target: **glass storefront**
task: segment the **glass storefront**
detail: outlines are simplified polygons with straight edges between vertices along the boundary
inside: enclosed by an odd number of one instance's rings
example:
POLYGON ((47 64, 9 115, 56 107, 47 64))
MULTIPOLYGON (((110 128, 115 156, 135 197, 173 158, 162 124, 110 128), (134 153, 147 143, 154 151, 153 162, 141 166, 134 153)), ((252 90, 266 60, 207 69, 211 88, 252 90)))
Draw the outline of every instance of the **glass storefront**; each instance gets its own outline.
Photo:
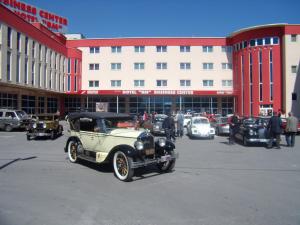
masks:
POLYGON ((17 94, 13 94, 1 93, 0 91, 0 108, 13 109, 17 109, 17 94))
POLYGON ((36 113, 35 109, 35 105, 36 97, 34 96, 22 95, 22 110, 26 112, 28 114, 34 114, 36 113))
POLYGON ((85 109, 89 110, 87 111, 95 112, 96 110, 96 103, 99 103, 104 102, 108 103, 108 111, 110 112, 114 112, 125 113, 125 97, 120 97, 114 96, 110 97, 98 96, 88 96, 84 98, 84 103, 85 109))
POLYGON ((149 113, 156 112, 159 114, 166 114, 170 112, 171 112, 172 102, 172 97, 164 96, 146 96, 144 97, 130 97, 129 100, 129 113, 134 114, 138 113, 142 113, 145 111, 149 113))
POLYGON ((176 100, 176 108, 177 110, 181 109, 184 112, 190 112, 188 111, 199 112, 214 113, 214 114, 218 113, 218 98, 216 97, 177 97, 176 100))
POLYGON ((81 107, 81 97, 78 97, 68 96, 66 97, 65 97, 64 101, 65 113, 68 114, 69 112, 73 112, 78 111, 81 107))

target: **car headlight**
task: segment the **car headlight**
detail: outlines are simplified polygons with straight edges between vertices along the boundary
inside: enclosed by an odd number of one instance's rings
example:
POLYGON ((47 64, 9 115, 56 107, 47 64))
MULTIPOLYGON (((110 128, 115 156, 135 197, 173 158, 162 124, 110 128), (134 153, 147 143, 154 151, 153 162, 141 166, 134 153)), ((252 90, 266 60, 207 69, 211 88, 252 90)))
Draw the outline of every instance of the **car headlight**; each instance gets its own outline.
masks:
POLYGON ((44 128, 46 128, 46 124, 44 122, 43 127, 44 128))
POLYGON ((37 124, 35 122, 32 127, 35 129, 37 126, 37 124))
POLYGON ((142 150, 144 147, 143 142, 139 141, 136 141, 134 145, 137 150, 142 150))
POLYGON ((166 143, 166 140, 163 138, 159 138, 158 141, 159 146, 161 147, 165 147, 166 143))
POLYGON ((159 129, 159 125, 156 125, 155 128, 159 129))
POLYGON ((251 129, 250 128, 249 133, 250 135, 254 135, 254 131, 251 129))

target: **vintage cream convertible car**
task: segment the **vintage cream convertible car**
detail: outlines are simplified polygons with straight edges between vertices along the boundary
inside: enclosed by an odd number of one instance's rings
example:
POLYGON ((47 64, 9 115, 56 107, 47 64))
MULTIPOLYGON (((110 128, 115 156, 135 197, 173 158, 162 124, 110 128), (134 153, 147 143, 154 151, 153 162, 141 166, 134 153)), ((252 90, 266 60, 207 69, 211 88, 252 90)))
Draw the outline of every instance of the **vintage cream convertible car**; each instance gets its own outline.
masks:
POLYGON ((75 163, 78 159, 82 159, 97 163, 111 163, 116 177, 120 180, 125 181, 130 181, 134 174, 134 169, 152 164, 156 164, 161 172, 165 172, 172 171, 175 165, 176 159, 179 155, 174 152, 175 146, 172 142, 168 141, 164 138, 159 138, 156 142, 148 130, 141 129, 137 129, 131 117, 126 114, 122 114, 101 112, 79 112, 69 114, 70 132, 70 136, 67 141, 65 149, 71 162, 75 163))

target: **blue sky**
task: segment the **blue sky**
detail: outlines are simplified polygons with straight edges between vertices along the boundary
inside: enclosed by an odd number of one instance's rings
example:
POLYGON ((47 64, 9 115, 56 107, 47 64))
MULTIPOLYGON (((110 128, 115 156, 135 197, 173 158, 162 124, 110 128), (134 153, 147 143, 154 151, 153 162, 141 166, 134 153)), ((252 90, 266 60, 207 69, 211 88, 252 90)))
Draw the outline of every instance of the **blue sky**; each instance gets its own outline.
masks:
POLYGON ((65 17, 69 19, 68 33, 81 33, 88 38, 129 37, 174 37, 172 36, 185 37, 197 36, 204 37, 224 37, 237 30, 251 26, 274 23, 279 23, 300 24, 300 0, 251 0, 247 1, 239 0, 207 0, 203 1, 199 0, 71 0, 24 0, 22 1, 65 17))

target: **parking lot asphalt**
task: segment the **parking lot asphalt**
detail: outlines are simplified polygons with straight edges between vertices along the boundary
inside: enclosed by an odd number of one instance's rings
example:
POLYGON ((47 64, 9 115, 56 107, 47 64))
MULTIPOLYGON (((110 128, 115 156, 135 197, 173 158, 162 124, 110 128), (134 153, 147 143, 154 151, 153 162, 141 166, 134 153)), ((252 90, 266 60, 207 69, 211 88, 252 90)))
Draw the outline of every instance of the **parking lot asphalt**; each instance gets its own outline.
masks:
POLYGON ((220 137, 216 136, 214 140, 191 140, 186 136, 176 140, 176 149, 179 153, 179 158, 176 163, 175 170, 171 173, 159 174, 154 167, 138 170, 132 182, 122 182, 115 178, 110 165, 97 165, 85 162, 74 164, 69 162, 63 150, 68 134, 65 122, 65 128, 64 135, 53 141, 46 139, 27 141, 25 133, 21 131, 13 132, 0 132, 0 225, 68 225, 102 224, 113 225, 158 225, 162 224, 239 225, 300 225, 300 136, 296 136, 296 147, 292 148, 285 147, 285 141, 282 135, 282 149, 269 149, 256 145, 245 147, 240 144, 228 145, 227 137, 220 137))

